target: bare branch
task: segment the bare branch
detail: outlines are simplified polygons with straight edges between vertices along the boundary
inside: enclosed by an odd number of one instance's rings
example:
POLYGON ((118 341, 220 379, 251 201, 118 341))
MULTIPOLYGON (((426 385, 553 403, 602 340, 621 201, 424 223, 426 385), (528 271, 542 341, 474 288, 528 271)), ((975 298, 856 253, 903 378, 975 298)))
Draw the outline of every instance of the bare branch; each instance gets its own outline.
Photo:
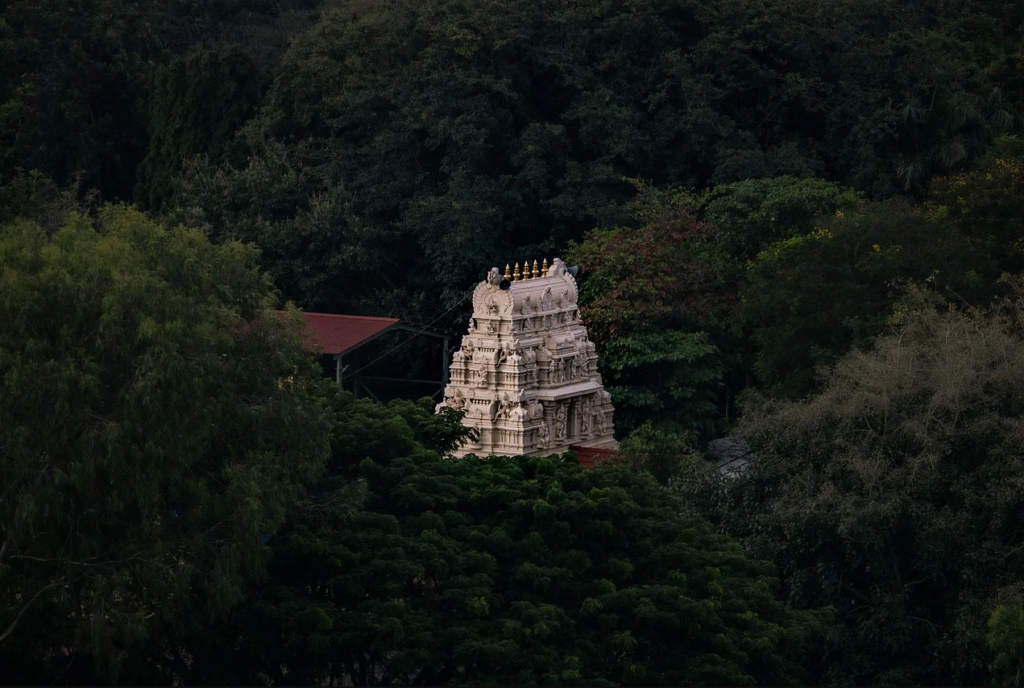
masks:
POLYGON ((45 591, 64 584, 66 582, 63 578, 49 584, 38 590, 35 594, 24 606, 4 632, 0 637, 0 644, 13 633, 21 619, 25 613, 45 591))

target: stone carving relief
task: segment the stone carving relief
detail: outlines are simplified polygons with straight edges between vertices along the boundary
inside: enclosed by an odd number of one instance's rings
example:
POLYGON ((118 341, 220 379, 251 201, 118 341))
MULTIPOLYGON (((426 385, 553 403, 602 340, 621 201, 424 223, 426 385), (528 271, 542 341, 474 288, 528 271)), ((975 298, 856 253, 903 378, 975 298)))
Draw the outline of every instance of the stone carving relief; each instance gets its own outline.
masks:
POLYGON ((544 410, 542 405, 535 399, 533 399, 528 402, 528 408, 531 418, 542 420, 544 419, 544 410))
POLYGON ((556 411, 554 420, 555 436, 555 440, 564 440, 566 437, 566 412, 564 404, 559 404, 556 411))
POLYGON ((547 287, 542 295, 541 304, 543 310, 552 310, 555 306, 550 287, 547 287))
POLYGON ((580 356, 577 354, 570 359, 570 371, 569 380, 575 380, 580 377, 581 367, 580 356))
POLYGON ((461 388, 456 388, 454 394, 446 399, 448 406, 456 410, 460 411, 464 409, 466 401, 461 388))
POLYGON ((592 420, 591 416, 592 410, 592 401, 590 397, 585 397, 581 403, 580 408, 580 432, 584 435, 589 435, 591 431, 591 426, 592 420))
POLYGON ((549 431, 546 423, 542 423, 537 429, 537 444, 539 448, 544 449, 548 448, 549 444, 549 431))
POLYGON ((589 446, 614 447, 611 399, 603 389, 596 367, 597 352, 579 321, 576 282, 559 259, 537 277, 513 280, 502 289, 502 273, 496 268, 489 270, 473 292, 473 315, 460 349, 452 356, 451 379, 441 405, 465 411, 464 422, 479 430, 479 441, 476 445, 467 444, 456 452, 457 457, 471 452, 480 455, 548 454, 565 450, 570 444, 590 442, 589 446))
POLYGON ((511 412, 515 406, 515 402, 510 399, 508 393, 505 393, 502 397, 499 408, 498 415, 501 418, 509 418, 511 412))
POLYGON ((509 412, 508 416, 510 420, 522 422, 529 420, 529 411, 523 406, 521 401, 517 400, 513 408, 509 412))

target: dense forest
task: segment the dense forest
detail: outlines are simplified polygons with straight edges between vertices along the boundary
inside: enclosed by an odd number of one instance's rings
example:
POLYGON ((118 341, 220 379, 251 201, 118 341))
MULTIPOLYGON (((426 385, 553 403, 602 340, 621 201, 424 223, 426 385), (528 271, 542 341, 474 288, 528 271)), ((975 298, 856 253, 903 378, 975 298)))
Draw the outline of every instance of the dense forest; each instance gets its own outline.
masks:
POLYGON ((30 685, 552 685, 1024 685, 1024 2, 995 0, 5 0, 0 8, 0 683, 30 685), (303 346, 301 310, 391 316, 461 333, 472 288, 490 266, 556 254, 579 266, 581 308, 615 404, 620 457, 588 470, 573 455, 450 459, 467 434, 459 413, 420 399, 382 404, 341 391, 303 346), (707 442, 727 435, 748 443, 752 459, 741 477, 723 476, 706 457, 707 442))

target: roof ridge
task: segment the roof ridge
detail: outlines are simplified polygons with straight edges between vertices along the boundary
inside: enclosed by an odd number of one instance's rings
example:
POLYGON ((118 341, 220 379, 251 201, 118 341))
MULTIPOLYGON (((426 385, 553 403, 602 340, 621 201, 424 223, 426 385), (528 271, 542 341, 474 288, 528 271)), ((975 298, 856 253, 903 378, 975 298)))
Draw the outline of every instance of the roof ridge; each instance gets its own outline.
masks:
MULTIPOLYGON (((371 316, 327 313, 304 311, 299 312, 304 316, 311 316, 336 318, 355 319, 381 321, 399 321, 400 318, 385 316, 371 316)), ((283 313, 286 311, 278 310, 277 313, 283 313)))

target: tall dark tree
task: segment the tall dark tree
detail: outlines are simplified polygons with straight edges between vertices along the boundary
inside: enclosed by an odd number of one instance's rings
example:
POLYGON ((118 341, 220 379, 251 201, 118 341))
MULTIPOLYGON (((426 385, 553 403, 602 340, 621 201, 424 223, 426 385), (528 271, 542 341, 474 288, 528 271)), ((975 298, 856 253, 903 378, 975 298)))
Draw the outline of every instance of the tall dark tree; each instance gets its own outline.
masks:
POLYGON ((254 114, 262 95, 266 76, 245 53, 232 46, 220 51, 195 48, 184 56, 171 59, 168 63, 152 68, 147 91, 147 124, 148 142, 146 156, 139 168, 140 183, 136 186, 134 196, 137 203, 158 211, 172 194, 174 177, 180 174, 184 161, 203 154, 211 161, 221 162, 236 131, 254 114))
POLYGON ((697 442, 709 439, 717 433, 719 390, 725 366, 720 348, 735 301, 735 285, 725 283, 721 251, 716 250, 714 228, 696 219, 695 200, 687 194, 673 189, 655 189, 639 183, 640 194, 626 207, 634 217, 628 225, 589 232, 583 242, 574 245, 568 257, 582 267, 581 312, 595 342, 601 347, 600 364, 604 382, 616 402, 616 431, 622 436, 646 422, 655 422, 665 430, 671 428, 697 442))
POLYGON ((328 448, 326 416, 315 389, 318 373, 303 348, 295 313, 285 320, 269 312, 277 297, 268 279, 256 269, 254 250, 233 242, 212 246, 199 229, 166 230, 130 208, 106 206, 94 221, 72 214, 52 236, 34 223, 16 220, 0 229, 0 430, 0 675, 14 683, 167 680, 183 635, 212 622, 238 602, 245 583, 261 576, 269 553, 263 542, 280 527, 286 511, 323 467, 328 448))
POLYGON ((103 199, 131 201, 135 167, 142 158, 145 142, 145 128, 141 110, 147 52, 141 45, 147 34, 139 5, 112 0, 43 0, 6 3, 0 16, 4 67, 0 72, 0 170, 8 177, 16 168, 37 169, 60 185, 68 185, 80 173, 83 187, 100 189, 103 199))

